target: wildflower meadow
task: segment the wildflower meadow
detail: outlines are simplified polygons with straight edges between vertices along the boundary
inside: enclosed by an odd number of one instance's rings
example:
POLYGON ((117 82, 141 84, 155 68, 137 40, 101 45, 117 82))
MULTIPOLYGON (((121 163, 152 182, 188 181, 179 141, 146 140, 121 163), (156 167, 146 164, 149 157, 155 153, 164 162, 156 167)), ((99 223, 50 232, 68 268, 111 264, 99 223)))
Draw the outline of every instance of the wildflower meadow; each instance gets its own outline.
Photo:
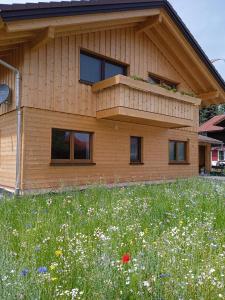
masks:
POLYGON ((211 300, 225 299, 225 183, 198 179, 191 179, 168 184, 154 185, 138 185, 133 187, 109 189, 97 186, 81 192, 77 190, 72 192, 22 197, 18 199, 5 196, 0 202, 0 299, 101 299, 150 299, 159 300, 176 299, 180 300, 193 299, 211 300))

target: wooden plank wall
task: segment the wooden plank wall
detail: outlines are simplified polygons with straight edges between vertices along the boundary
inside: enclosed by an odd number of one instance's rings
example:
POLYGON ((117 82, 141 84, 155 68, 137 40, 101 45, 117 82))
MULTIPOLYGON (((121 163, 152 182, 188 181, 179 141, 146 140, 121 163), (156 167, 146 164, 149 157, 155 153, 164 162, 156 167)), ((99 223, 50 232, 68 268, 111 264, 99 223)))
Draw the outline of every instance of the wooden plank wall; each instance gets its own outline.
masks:
POLYGON ((195 122, 194 117, 194 104, 187 103, 169 98, 159 95, 155 95, 149 92, 139 91, 128 87, 123 85, 118 85, 113 87, 105 89, 99 92, 98 93, 96 99, 97 103, 96 107, 97 111, 108 109, 120 106, 137 110, 142 111, 150 112, 162 115, 171 116, 178 118, 192 120, 195 122))
POLYGON ((15 186, 16 161, 16 113, 15 111, 7 114, 2 115, 0 118, 0 186, 4 186, 10 188, 14 188, 15 186))
POLYGON ((81 47, 126 63, 130 65, 130 75, 136 75, 141 77, 147 79, 148 72, 159 74, 176 82, 181 82, 180 90, 192 90, 182 77, 168 61, 145 34, 136 35, 134 27, 124 28, 74 35, 59 37, 37 50, 30 50, 29 46, 25 46, 24 59, 23 86, 23 105, 26 106, 90 116, 96 116, 96 100, 91 91, 91 87, 87 85, 79 83, 79 52, 81 47))
MULTIPOLYGON (((11 71, 1 65, 0 66, 0 84, 7 84, 11 88, 12 94, 12 100, 11 104, 4 104, 0 105, 0 115, 11 111, 15 109, 15 74, 11 71)), ((23 46, 22 46, 16 50, 12 51, 10 55, 5 57, 1 57, 1 59, 8 63, 17 68, 23 73, 23 46)))
POLYGON ((24 115, 24 134, 26 142, 24 149, 24 162, 23 189, 32 190, 61 188, 81 184, 86 184, 95 182, 114 182, 137 181, 161 179, 169 179, 182 177, 197 176, 198 172, 198 138, 196 133, 188 132, 185 133, 180 130, 169 130, 161 128, 122 122, 106 120, 97 120, 92 117, 84 117, 76 115, 29 108, 25 108, 24 115), (51 128, 65 128, 73 130, 77 130, 90 131, 94 132, 94 146, 93 157, 96 165, 86 166, 50 166, 51 154, 51 128), (190 161, 190 165, 168 165, 168 139, 174 139, 189 140, 190 161), (129 164, 130 152, 130 135, 143 136, 143 159, 144 165, 133 166, 129 164))

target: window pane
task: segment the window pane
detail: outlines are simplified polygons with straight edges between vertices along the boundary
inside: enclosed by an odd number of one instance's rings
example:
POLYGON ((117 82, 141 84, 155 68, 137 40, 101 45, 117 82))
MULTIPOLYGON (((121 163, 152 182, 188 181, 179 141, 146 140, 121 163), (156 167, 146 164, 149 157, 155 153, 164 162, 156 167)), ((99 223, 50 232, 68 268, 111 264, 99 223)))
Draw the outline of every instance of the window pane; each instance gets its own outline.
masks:
POLYGON ((70 133, 69 131, 65 131, 54 129, 52 131, 52 147, 51 151, 52 159, 70 159, 70 133))
POLYGON ((169 143, 169 160, 171 161, 175 161, 176 159, 176 143, 172 141, 170 142, 169 143))
POLYGON ((183 142, 179 142, 177 143, 178 151, 178 158, 177 156, 178 161, 185 161, 186 157, 185 159, 185 143, 183 142))
POLYGON ((105 79, 112 77, 119 74, 125 75, 124 72, 124 66, 122 66, 108 62, 105 62, 105 79))
POLYGON ((150 76, 148 79, 149 83, 154 84, 158 84, 159 86, 160 82, 160 79, 156 78, 157 77, 150 76))
POLYGON ((131 137, 130 140, 130 161, 133 162, 141 162, 141 138, 139 137, 131 137))
POLYGON ((219 160, 224 160, 224 152, 223 151, 219 151, 219 160))
POLYGON ((74 159, 85 159, 89 160, 90 158, 90 134, 88 133, 74 133, 74 159))
POLYGON ((80 56, 80 80, 86 81, 91 83, 95 83, 96 82, 101 81, 101 60, 97 58, 81 53, 80 56))

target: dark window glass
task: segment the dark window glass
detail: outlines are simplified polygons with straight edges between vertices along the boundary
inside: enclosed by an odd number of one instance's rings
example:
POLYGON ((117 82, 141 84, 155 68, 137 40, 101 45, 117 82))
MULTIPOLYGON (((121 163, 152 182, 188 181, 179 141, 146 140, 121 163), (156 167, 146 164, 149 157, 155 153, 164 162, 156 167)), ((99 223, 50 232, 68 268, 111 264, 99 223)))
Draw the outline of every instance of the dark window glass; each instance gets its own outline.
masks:
POLYGON ((74 159, 79 159, 90 160, 90 141, 91 135, 88 133, 81 133, 77 132, 75 133, 74 134, 74 159))
POLYGON ((104 58, 93 55, 82 51, 80 54, 80 80, 84 82, 91 83, 95 83, 97 82, 114 76, 120 74, 126 75, 126 66, 122 64, 116 63, 104 58))
POLYGON ((61 130, 53 129, 52 132, 52 146, 51 153, 52 159, 70 159, 70 132, 61 130))
POLYGON ((157 76, 150 74, 152 75, 149 75, 148 81, 149 83, 159 85, 169 89, 175 89, 177 88, 177 84, 169 81, 157 76))
POLYGON ((101 81, 101 60, 92 56, 85 54, 81 53, 80 56, 80 79, 87 82, 91 83, 95 83, 96 82, 101 81))
POLYGON ((124 70, 124 66, 120 66, 120 65, 108 62, 105 62, 105 79, 112 77, 119 74, 125 75, 124 72, 125 74, 124 70))
POLYGON ((160 79, 152 76, 150 76, 148 80, 149 82, 150 83, 152 84, 156 84, 160 85, 160 79))
POLYGON ((169 157, 170 161, 175 161, 176 159, 176 143, 172 141, 169 143, 169 157))
POLYGON ((185 161, 185 143, 183 142, 178 142, 177 145, 177 160, 180 161, 185 161))
POLYGON ((185 162, 187 159, 186 154, 187 142, 174 141, 170 141, 169 144, 169 160, 172 162, 185 162))
POLYGON ((141 137, 131 137, 130 140, 130 162, 133 163, 141 163, 142 158, 141 157, 141 137))
POLYGON ((219 151, 219 160, 222 161, 224 160, 224 151, 219 151))

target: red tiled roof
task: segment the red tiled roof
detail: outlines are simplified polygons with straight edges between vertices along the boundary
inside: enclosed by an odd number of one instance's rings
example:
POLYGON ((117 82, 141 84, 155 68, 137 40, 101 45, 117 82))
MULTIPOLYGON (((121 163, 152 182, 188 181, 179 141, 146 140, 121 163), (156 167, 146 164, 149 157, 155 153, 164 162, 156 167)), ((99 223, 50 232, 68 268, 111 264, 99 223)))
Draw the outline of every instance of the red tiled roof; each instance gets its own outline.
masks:
POLYGON ((198 132, 206 132, 221 131, 225 130, 225 127, 217 126, 217 124, 223 121, 224 119, 225 121, 225 114, 223 115, 219 115, 212 118, 206 122, 202 124, 199 128, 198 132))

